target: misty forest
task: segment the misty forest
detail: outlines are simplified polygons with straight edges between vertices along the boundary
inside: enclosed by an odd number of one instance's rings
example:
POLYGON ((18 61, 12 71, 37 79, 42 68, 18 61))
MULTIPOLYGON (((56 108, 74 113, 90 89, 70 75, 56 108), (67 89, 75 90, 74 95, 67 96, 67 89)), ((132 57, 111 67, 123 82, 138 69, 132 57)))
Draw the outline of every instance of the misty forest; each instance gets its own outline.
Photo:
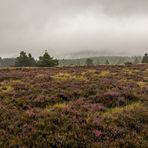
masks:
POLYGON ((148 40, 148 0, 142 0, 59 0, 0 0, 0 148, 148 148, 148 40))
POLYGON ((51 64, 52 62, 47 63, 47 64, 40 63, 41 61, 40 57, 41 59, 42 57, 40 55, 39 60, 36 59, 29 53, 27 56, 26 52, 22 51, 20 52, 20 56, 16 58, 0 58, 0 67, 19 67, 23 66, 30 67, 51 67, 56 65, 63 66, 82 66, 89 65, 89 63, 87 63, 87 60, 91 59, 91 65, 98 65, 105 64, 103 65, 111 64, 115 65, 128 64, 135 64, 148 63, 148 55, 146 52, 145 54, 142 58, 142 56, 131 56, 133 57, 127 56, 106 56, 90 57, 86 58, 72 59, 58 59, 60 60, 54 59, 49 54, 46 50, 43 56, 43 58, 46 58, 50 60, 51 57, 51 61, 53 60, 55 64, 51 64))

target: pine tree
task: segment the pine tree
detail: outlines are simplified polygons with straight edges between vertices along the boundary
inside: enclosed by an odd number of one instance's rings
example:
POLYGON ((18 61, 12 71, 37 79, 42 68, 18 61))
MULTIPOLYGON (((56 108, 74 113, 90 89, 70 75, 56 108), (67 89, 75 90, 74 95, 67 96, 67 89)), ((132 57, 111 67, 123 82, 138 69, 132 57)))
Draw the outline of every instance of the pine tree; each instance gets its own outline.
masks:
POLYGON ((36 66, 36 61, 35 60, 29 52, 28 57, 28 64, 29 62, 28 66, 32 66, 30 67, 36 66))
POLYGON ((30 53, 29 52, 28 57, 26 53, 27 52, 21 51, 20 54, 20 56, 16 58, 15 66, 18 67, 28 67, 35 66, 36 63, 34 59, 30 53))
POLYGON ((145 54, 142 60, 142 63, 148 63, 148 53, 145 53, 145 54))
POLYGON ((89 58, 87 59, 86 60, 86 65, 89 66, 93 65, 93 60, 89 58))
POLYGON ((56 59, 52 59, 54 58, 50 56, 46 50, 44 54, 44 55, 39 57, 39 60, 37 64, 39 67, 52 67, 58 65, 58 60, 56 59))
POLYGON ((105 64, 108 65, 110 64, 108 60, 106 60, 105 64))
POLYGON ((22 66, 26 67, 26 65, 27 67, 29 63, 28 62, 28 58, 26 54, 26 52, 22 51, 20 52, 20 56, 16 58, 15 66, 21 67, 22 66))
POLYGON ((136 64, 140 63, 139 62, 138 58, 136 56, 133 63, 136 64))

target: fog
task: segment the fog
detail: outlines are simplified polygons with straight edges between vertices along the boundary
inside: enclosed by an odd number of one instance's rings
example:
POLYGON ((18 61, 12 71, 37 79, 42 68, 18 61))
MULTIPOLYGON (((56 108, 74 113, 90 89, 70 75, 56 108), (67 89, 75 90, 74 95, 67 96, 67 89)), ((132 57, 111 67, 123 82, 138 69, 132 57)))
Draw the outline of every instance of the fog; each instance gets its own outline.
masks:
POLYGON ((91 51, 96 52, 100 55, 143 55, 148 48, 148 1, 146 0, 0 0, 0 57, 13 57, 17 56, 20 51, 25 50, 26 52, 30 52, 36 57, 43 53, 46 49, 51 54, 56 57, 61 58, 71 57, 73 53, 84 51, 91 51))

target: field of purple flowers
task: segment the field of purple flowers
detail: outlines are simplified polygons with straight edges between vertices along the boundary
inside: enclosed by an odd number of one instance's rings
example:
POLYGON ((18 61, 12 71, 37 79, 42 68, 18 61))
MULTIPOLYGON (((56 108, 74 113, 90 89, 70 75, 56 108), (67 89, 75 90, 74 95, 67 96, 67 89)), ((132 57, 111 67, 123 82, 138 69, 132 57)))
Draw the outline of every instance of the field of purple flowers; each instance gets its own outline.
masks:
POLYGON ((1 69, 0 72, 0 147, 8 147, 15 148, 19 147, 26 148, 33 148, 37 147, 42 148, 93 148, 116 148, 120 147, 129 148, 147 148, 148 144, 148 65, 119 65, 109 66, 101 65, 99 66, 77 67, 47 68, 30 68, 1 69))

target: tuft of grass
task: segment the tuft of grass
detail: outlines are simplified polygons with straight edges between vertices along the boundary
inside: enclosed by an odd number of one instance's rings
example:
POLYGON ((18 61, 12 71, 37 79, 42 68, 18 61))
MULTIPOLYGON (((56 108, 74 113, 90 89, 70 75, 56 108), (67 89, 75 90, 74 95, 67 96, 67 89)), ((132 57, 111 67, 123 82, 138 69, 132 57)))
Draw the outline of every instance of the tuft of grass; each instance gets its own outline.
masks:
POLYGON ((51 77, 54 78, 56 80, 86 80, 86 77, 82 75, 73 74, 67 73, 63 73, 61 72, 51 77))
POLYGON ((5 93, 7 93, 11 91, 12 89, 12 85, 11 87, 10 82, 5 82, 5 81, 1 83, 0 86, 0 92, 5 93))
POLYGON ((89 73, 93 74, 97 72, 97 70, 91 69, 92 70, 88 70, 88 74, 89 73))
POLYGON ((102 72, 98 75, 101 77, 109 76, 111 74, 109 70, 103 70, 105 71, 100 71, 102 72))
POLYGON ((36 78, 40 78, 38 79, 43 78, 46 76, 43 74, 39 74, 34 77, 36 78))
POLYGON ((146 86, 145 82, 140 81, 136 83, 140 86, 138 87, 141 87, 142 88, 146 86))
POLYGON ((59 109, 60 107, 60 109, 64 108, 68 106, 68 103, 66 102, 62 103, 58 103, 53 105, 48 105, 46 108, 47 111, 50 111, 57 108, 59 109))
POLYGON ((144 70, 148 73, 148 69, 144 70))
POLYGON ((120 113, 125 111, 126 110, 131 110, 138 107, 142 106, 143 105, 139 102, 134 102, 130 104, 122 107, 118 107, 107 109, 104 113, 103 111, 103 116, 111 116, 116 113, 120 113))

